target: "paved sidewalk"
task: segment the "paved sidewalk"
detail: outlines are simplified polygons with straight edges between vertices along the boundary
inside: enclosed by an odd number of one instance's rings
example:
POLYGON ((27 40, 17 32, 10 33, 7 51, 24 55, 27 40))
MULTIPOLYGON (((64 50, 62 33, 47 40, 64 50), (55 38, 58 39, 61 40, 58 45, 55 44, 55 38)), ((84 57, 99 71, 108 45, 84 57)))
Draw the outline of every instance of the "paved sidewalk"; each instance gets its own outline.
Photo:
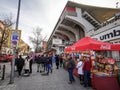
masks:
POLYGON ((1 90, 93 90, 90 88, 84 88, 84 87, 80 85, 79 80, 79 79, 75 77, 76 81, 74 83, 70 84, 68 84, 68 75, 67 71, 62 68, 58 69, 57 70, 54 66, 53 69, 53 73, 51 74, 50 72, 49 76, 44 76, 40 74, 42 73, 36 72, 36 64, 34 64, 33 67, 33 73, 28 77, 15 77, 15 83, 13 85, 13 89, 0 89, 1 90))

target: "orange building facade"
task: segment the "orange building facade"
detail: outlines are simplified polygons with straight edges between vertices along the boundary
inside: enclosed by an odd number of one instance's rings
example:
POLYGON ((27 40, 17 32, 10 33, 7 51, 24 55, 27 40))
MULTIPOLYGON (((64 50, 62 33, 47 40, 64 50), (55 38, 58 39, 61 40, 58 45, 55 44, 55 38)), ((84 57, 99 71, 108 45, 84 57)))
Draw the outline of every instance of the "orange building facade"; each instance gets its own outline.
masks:
MULTIPOLYGON (((30 48, 31 47, 20 38, 19 44, 17 48, 19 51, 19 53, 24 54, 24 53, 28 53, 30 48)), ((11 47, 10 46, 10 39, 9 38, 10 36, 9 36, 4 43, 2 47, 1 53, 10 54, 14 53, 11 51, 13 51, 11 47)), ((10 28, 6 29, 3 28, 5 28, 5 24, 1 21, 0 22, 0 41, 2 37, 2 34, 3 30, 9 30, 7 29, 14 30, 10 28)), ((10 33, 8 34, 10 35, 10 33)))

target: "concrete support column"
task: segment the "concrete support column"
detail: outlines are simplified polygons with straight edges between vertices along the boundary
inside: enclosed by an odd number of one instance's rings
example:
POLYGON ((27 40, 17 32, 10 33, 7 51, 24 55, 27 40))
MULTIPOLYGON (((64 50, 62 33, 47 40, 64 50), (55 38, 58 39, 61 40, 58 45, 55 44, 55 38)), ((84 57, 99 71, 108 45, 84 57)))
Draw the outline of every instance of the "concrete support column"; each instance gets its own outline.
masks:
POLYGON ((77 42, 80 38, 80 33, 79 28, 76 28, 75 33, 76 40, 77 42))
POLYGON ((79 34, 76 34, 75 37, 76 37, 76 41, 80 40, 79 39, 79 34))

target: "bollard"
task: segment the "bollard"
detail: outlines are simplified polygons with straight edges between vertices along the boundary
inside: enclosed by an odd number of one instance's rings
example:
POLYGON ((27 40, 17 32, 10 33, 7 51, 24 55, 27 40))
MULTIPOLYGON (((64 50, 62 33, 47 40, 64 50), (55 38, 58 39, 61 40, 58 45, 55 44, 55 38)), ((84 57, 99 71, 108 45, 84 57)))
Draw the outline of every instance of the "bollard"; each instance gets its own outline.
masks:
POLYGON ((0 64, 0 81, 2 78, 2 69, 0 64))
POLYGON ((5 65, 4 63, 3 68, 2 79, 3 81, 5 77, 5 65))
POLYGON ((0 66, 0 71, 1 69, 1 64, 0 66))

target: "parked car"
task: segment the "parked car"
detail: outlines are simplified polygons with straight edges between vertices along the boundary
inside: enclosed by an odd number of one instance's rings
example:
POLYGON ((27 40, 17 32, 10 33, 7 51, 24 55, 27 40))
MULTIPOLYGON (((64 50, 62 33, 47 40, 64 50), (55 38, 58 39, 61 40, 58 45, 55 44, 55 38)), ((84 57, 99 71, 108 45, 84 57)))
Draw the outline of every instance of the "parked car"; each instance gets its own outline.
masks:
POLYGON ((0 61, 4 62, 7 61, 7 55, 5 54, 0 54, 0 61))
POLYGON ((11 61, 13 56, 14 55, 8 54, 6 58, 8 61, 11 61))
POLYGON ((5 54, 0 54, 0 61, 3 62, 7 62, 12 60, 12 55, 8 54, 9 55, 5 54))

